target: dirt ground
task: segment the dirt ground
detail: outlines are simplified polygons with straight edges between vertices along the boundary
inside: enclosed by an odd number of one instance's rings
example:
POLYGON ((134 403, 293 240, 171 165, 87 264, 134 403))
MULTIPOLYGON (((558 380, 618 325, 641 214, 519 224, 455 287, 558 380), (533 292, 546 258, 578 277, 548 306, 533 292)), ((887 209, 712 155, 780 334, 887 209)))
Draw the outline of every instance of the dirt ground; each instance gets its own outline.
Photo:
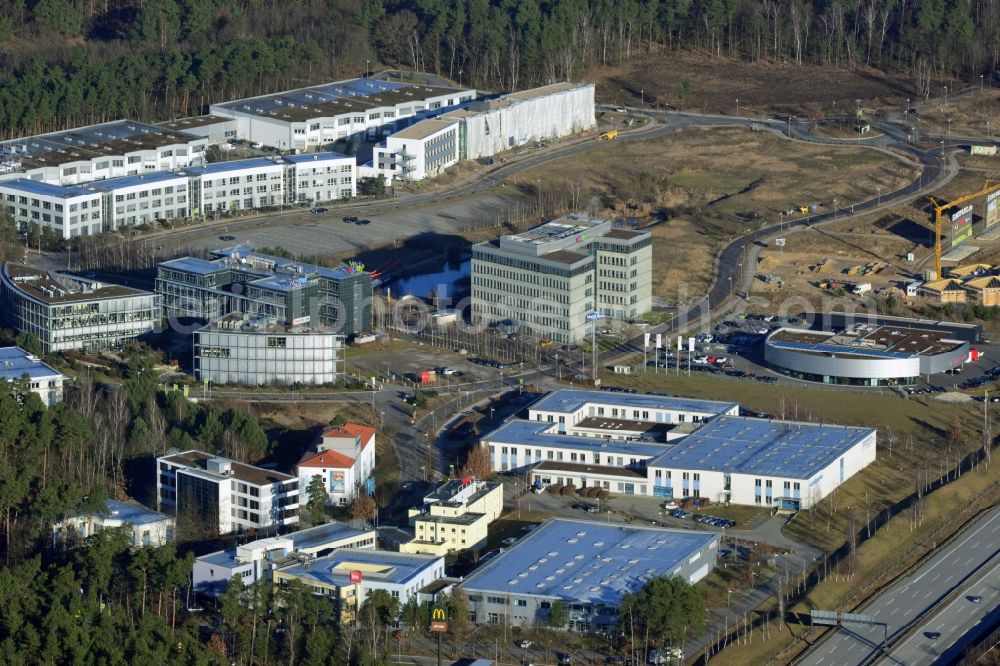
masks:
POLYGON ((997 107, 1000 100, 1000 88, 985 88, 981 94, 977 93, 958 98, 935 108, 922 110, 918 117, 910 119, 918 134, 931 133, 947 137, 950 130, 951 136, 996 138, 1000 129, 997 123, 1000 118, 997 107))
POLYGON ((595 150, 511 177, 513 185, 565 193, 568 209, 574 201, 588 204, 589 213, 599 216, 635 216, 654 236, 654 295, 675 303, 704 293, 711 281, 713 256, 726 241, 759 225, 776 222, 787 212, 816 203, 821 211, 833 205, 834 198, 841 205, 875 196, 879 187, 886 193, 917 177, 914 167, 882 152, 853 148, 833 148, 788 141, 771 133, 734 128, 691 129, 663 138, 640 142, 595 145, 595 150))
POLYGON ((727 58, 714 58, 701 54, 678 53, 652 56, 636 62, 614 67, 594 67, 587 78, 596 83, 599 102, 640 106, 644 99, 646 104, 678 106, 683 109, 736 114, 736 99, 740 99, 740 115, 788 113, 803 117, 836 114, 838 108, 853 104, 856 99, 868 100, 871 107, 901 107, 907 98, 915 98, 917 94, 909 78, 889 75, 871 68, 861 68, 851 71, 808 65, 794 66, 744 62, 727 58))

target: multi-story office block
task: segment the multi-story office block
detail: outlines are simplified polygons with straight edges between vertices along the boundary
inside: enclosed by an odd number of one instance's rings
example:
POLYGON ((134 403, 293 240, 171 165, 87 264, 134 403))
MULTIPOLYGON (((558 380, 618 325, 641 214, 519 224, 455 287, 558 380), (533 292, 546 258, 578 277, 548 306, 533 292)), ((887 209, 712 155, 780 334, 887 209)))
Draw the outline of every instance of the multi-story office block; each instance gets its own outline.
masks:
POLYGON ((226 534, 230 532, 288 526, 298 522, 299 491, 298 479, 293 476, 237 462, 195 450, 180 453, 175 450, 157 458, 157 498, 159 511, 172 511, 177 516, 178 528, 204 534, 226 534))
POLYGON ((45 406, 51 406, 63 401, 63 385, 65 376, 35 356, 18 347, 0 348, 0 380, 14 382, 27 378, 28 388, 40 397, 45 406))
POLYGON ((566 343, 577 343, 591 331, 585 317, 596 310, 608 317, 626 320, 636 319, 651 308, 651 236, 647 233, 613 228, 610 221, 571 215, 541 225, 524 233, 509 235, 473 246, 472 271, 472 307, 474 320, 490 325, 509 321, 530 335, 566 343))
POLYGON ((400 179, 406 181, 417 181, 440 174, 445 169, 459 161, 459 122, 453 119, 425 119, 392 135, 387 139, 385 147, 375 147, 373 160, 381 176, 390 182, 394 179, 400 179))
POLYGON ((294 327, 270 323, 266 316, 247 317, 237 313, 222 318, 194 332, 194 372, 197 379, 211 384, 268 385, 322 385, 335 383, 342 373, 344 337, 321 327, 315 328, 308 325, 294 327))
POLYGON ((97 351, 120 348, 127 342, 158 329, 159 324, 157 297, 152 293, 118 285, 111 285, 71 275, 47 272, 26 266, 5 262, 0 271, 0 317, 6 325, 18 331, 25 331, 38 336, 45 353, 69 350, 97 351))
POLYGON ((214 252, 209 260, 187 257, 164 262, 158 266, 156 288, 161 297, 163 316, 167 318, 188 317, 210 321, 237 312, 253 317, 265 317, 270 321, 291 326, 323 327, 338 335, 351 336, 371 329, 372 288, 370 275, 354 266, 332 269, 257 253, 247 247, 240 246, 214 252))
POLYGON ((184 132, 130 120, 119 120, 74 129, 9 140, 0 142, 0 181, 19 178, 59 185, 71 185, 158 171, 171 170, 203 163, 207 139, 184 132))
POLYGON ((499 517, 503 509, 503 488, 501 483, 468 478, 449 480, 425 497, 422 505, 408 511, 408 518, 416 536, 413 540, 399 544, 399 551, 406 552, 442 555, 458 550, 481 548, 486 542, 489 524, 499 517))

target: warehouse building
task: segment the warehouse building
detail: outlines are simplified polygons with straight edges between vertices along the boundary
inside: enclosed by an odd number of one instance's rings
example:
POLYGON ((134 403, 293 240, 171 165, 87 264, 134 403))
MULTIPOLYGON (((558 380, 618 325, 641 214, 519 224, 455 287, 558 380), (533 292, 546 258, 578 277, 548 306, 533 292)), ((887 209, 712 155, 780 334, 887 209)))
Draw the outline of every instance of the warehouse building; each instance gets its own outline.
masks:
POLYGON ((160 296, 163 316, 168 319, 187 317, 212 322, 228 314, 239 313, 252 317, 266 316, 270 321, 295 327, 308 324, 315 329, 322 327, 347 338, 372 329, 372 287, 370 274, 355 264, 333 269, 258 253, 244 245, 211 252, 210 259, 185 257, 160 263, 157 268, 156 289, 160 296))
POLYGON ((197 593, 215 597, 224 592, 233 577, 239 577, 245 586, 261 580, 271 581, 273 571, 277 568, 322 557, 339 548, 351 549, 356 548, 375 550, 376 536, 375 530, 363 524, 353 525, 331 522, 284 535, 260 539, 232 548, 211 553, 195 558, 192 575, 194 588, 197 593))
POLYGON ((443 114, 442 119, 452 118, 460 121, 460 159, 478 159, 491 156, 538 141, 578 134, 595 126, 595 85, 587 83, 562 82, 541 87, 507 94, 488 100, 478 100, 471 102, 463 109, 443 114))
POLYGON ((556 484, 583 488, 596 486, 617 494, 654 496, 672 499, 701 498, 714 502, 769 506, 789 512, 809 507, 876 459, 876 433, 873 429, 790 422, 738 416, 738 404, 596 391, 556 391, 529 408, 527 420, 511 419, 480 440, 487 447, 493 470, 527 474, 530 483, 545 486, 556 484))
POLYGON ((515 545, 472 573, 460 586, 468 597, 471 620, 477 623, 529 627, 547 623, 552 602, 561 601, 568 611, 568 629, 579 632, 611 632, 617 624, 617 608, 623 596, 636 592, 651 579, 673 575, 693 584, 705 577, 716 565, 720 535, 692 530, 678 530, 567 519, 552 519, 530 533, 515 545))
POLYGON ((764 355, 766 363, 776 371, 799 379, 830 384, 845 384, 867 386, 889 386, 915 384, 920 377, 939 373, 961 366, 967 359, 971 350, 968 342, 951 338, 945 330, 908 328, 859 323, 838 332, 783 328, 774 331, 765 340, 764 355))
POLYGON ((384 81, 366 78, 334 82, 300 89, 210 105, 211 115, 233 118, 238 122, 237 138, 283 150, 311 151, 338 140, 369 139, 387 135, 427 113, 437 113, 475 98, 475 90, 384 81))
POLYGON ((197 450, 179 452, 173 450, 157 458, 157 480, 156 493, 159 510, 172 512, 178 517, 178 528, 201 534, 217 535, 293 525, 298 522, 299 490, 298 479, 294 476, 234 461, 197 450))
POLYGON ((203 115, 156 123, 156 126, 169 131, 181 133, 207 139, 208 145, 220 144, 237 138, 237 130, 238 124, 236 120, 228 117, 208 115, 203 115))
POLYGON ((38 337, 45 354, 69 350, 97 351, 119 349, 128 342, 159 329, 157 296, 152 293, 119 285, 112 285, 68 274, 48 272, 6 261, 0 269, 0 317, 5 325, 18 331, 31 333, 38 337))
POLYGON ((273 572, 274 583, 279 588, 294 580, 300 582, 316 595, 329 599, 334 603, 336 616, 343 622, 352 621, 369 593, 374 590, 383 590, 403 605, 430 585, 445 577, 445 558, 436 556, 354 548, 350 549, 341 548, 326 556, 278 569, 273 572))
POLYGON ((171 170, 204 163, 207 142, 205 138, 184 132, 130 120, 119 120, 78 128, 0 142, 0 180, 24 179, 56 185, 72 185, 157 171, 171 170))
POLYGON ((28 388, 39 397, 46 406, 52 406, 62 401, 65 376, 35 356, 18 347, 5 347, 0 349, 0 379, 9 382, 14 382, 26 379, 28 388))
POLYGON ((474 321, 490 325, 513 321, 526 334, 563 343, 577 343, 592 331, 585 317, 593 311, 618 320, 634 320, 652 308, 651 284, 652 246, 650 233, 614 228, 611 222, 578 215, 570 215, 541 225, 523 233, 507 235, 497 240, 474 244, 471 267, 472 309, 474 321))

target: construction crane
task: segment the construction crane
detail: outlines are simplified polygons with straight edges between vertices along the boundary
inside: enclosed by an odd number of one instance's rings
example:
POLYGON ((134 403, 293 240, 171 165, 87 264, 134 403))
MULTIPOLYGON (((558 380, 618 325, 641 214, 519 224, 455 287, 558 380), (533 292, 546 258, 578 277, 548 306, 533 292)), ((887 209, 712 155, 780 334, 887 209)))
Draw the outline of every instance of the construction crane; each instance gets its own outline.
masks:
POLYGON ((935 279, 942 279, 942 249, 941 245, 942 235, 942 217, 945 210, 965 203, 1000 190, 1000 182, 986 180, 983 188, 978 191, 947 202, 940 202, 933 197, 928 197, 935 211, 934 227, 935 231, 935 279))

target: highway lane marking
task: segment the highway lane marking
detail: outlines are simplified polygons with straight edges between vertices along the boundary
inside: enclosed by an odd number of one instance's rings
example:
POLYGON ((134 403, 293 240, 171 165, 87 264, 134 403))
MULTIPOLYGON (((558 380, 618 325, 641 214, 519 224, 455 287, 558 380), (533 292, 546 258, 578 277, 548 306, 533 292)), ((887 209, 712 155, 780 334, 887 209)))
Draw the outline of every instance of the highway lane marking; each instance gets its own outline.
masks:
MULTIPOLYGON (((995 512, 984 524, 979 526, 975 531, 967 536, 960 542, 952 546, 953 551, 959 549, 984 530, 1000 518, 1000 512, 995 512)), ((910 583, 915 583, 932 571, 937 567, 937 563, 928 570, 924 572, 910 583)), ((997 523, 991 531, 995 531, 1000 527, 1000 523, 997 523)))

